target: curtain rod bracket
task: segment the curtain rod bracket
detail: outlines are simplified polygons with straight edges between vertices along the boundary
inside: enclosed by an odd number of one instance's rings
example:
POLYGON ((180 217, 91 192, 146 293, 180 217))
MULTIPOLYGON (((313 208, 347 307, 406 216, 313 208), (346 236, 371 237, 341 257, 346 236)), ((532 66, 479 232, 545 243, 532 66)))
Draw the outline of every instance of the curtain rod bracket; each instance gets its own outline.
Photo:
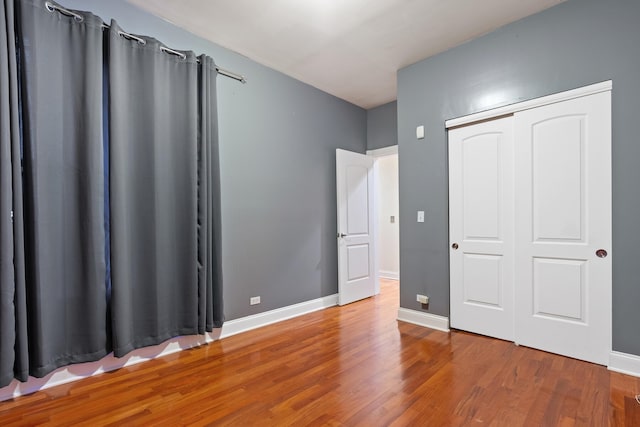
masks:
POLYGON ((216 71, 220 74, 238 81, 244 84, 248 83, 245 77, 245 76, 231 72, 222 68, 216 66, 216 71))

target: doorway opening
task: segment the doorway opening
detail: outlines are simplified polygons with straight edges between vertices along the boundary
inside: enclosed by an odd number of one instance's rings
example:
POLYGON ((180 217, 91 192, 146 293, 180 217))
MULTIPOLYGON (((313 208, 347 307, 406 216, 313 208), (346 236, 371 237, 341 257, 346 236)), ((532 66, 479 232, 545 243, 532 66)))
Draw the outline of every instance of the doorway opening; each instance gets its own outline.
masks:
POLYGON ((380 289, 383 288, 382 284, 394 285, 399 287, 399 273, 400 269, 399 258, 399 192, 398 169, 398 145, 370 151, 366 154, 375 158, 374 164, 376 181, 374 186, 375 190, 375 216, 377 236, 376 247, 376 276, 380 285, 380 289))

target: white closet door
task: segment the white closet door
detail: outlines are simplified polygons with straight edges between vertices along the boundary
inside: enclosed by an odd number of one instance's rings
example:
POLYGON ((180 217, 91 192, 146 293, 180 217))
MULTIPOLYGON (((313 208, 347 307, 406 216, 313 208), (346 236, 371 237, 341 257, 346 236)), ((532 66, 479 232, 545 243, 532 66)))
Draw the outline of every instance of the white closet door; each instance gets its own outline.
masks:
POLYGON ((611 343, 611 289, 612 281, 611 258, 611 109, 610 91, 523 111, 515 114, 516 228, 515 282, 516 286, 516 343, 600 364, 607 364, 611 343))
POLYGON ((513 159, 512 116, 487 122, 458 128, 449 131, 449 170, 451 301, 451 327, 508 340, 514 340, 513 288, 514 281, 513 262, 513 159))

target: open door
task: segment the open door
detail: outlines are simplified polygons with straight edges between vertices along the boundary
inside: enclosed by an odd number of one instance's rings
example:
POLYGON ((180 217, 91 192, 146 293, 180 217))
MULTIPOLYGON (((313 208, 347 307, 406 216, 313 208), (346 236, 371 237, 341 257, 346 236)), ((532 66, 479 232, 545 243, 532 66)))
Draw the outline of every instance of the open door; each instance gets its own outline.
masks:
POLYGON ((375 292, 375 274, 374 263, 375 257, 374 218, 374 159, 365 155, 338 149, 336 149, 337 205, 338 278, 339 306, 372 296, 375 292))

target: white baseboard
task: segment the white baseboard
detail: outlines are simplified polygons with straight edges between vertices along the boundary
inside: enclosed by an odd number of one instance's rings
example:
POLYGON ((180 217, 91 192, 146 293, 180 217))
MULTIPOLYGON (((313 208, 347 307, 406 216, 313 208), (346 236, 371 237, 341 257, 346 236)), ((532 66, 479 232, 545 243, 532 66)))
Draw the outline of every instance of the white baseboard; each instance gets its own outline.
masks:
POLYGON ((225 322, 222 331, 221 338, 225 338, 240 333, 278 322, 337 305, 338 301, 338 295, 334 294, 329 296, 324 297, 261 313, 225 322))
POLYGON ((158 345, 141 348, 133 351, 123 358, 117 358, 110 354, 98 361, 71 365, 56 370, 43 378, 37 378, 31 377, 24 383, 14 380, 7 386, 0 389, 0 402, 24 395, 82 379, 146 361, 205 344, 223 338, 326 308, 337 305, 338 297, 336 293, 329 296, 226 322, 221 329, 216 329, 211 333, 204 335, 176 337, 158 345))
POLYGON ((404 308, 400 307, 398 310, 397 320, 406 322, 438 330, 446 332, 450 332, 449 325, 449 318, 432 314, 404 308))
POLYGON ((391 271, 381 270, 379 272, 379 277, 384 278, 395 280, 399 280, 399 272, 395 271, 391 271))
POLYGON ((614 351, 613 350, 610 354, 609 364, 608 369, 612 371, 621 373, 637 377, 640 377, 640 356, 625 353, 614 351))
MULTIPOLYGON (((449 332, 449 318, 399 307, 397 319, 398 320, 442 331, 449 332)), ((640 356, 620 352, 612 351, 610 354, 608 369, 612 371, 637 377, 640 377, 640 356)))

